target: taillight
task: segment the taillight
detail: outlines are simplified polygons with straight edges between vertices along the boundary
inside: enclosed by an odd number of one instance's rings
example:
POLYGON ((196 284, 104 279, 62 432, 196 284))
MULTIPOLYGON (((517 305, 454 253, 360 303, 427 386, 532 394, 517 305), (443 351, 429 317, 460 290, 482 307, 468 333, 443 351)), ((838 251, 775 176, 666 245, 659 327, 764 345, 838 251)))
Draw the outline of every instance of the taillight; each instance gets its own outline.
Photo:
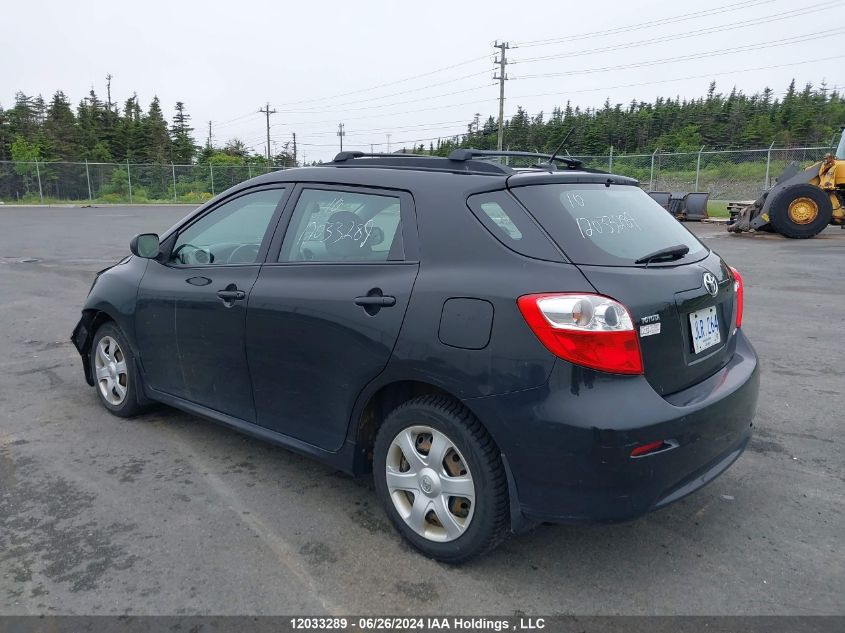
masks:
POLYGON ((736 295, 736 315, 735 324, 737 328, 741 327, 743 315, 744 291, 744 285, 742 277, 738 271, 734 268, 730 266, 734 279, 734 288, 736 295))
POLYGON ((579 365, 611 373, 630 374, 643 374, 643 367, 638 338, 629 311, 620 303, 607 297, 591 294, 554 293, 526 295, 518 298, 518 307, 533 332, 549 351, 563 359, 579 365))

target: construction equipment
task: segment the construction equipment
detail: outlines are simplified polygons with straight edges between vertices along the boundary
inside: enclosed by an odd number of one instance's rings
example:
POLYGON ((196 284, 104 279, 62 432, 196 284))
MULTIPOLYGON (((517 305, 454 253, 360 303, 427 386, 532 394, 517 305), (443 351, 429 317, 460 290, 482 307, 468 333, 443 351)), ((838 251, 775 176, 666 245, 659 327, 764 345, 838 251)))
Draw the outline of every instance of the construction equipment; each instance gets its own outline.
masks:
POLYGON ((681 192, 649 192, 647 194, 677 219, 681 221, 700 221, 708 218, 707 205, 709 197, 709 193, 705 192, 687 193, 681 192))
POLYGON ((845 228, 845 126, 840 131, 840 139, 835 154, 828 154, 823 161, 813 164, 802 171, 799 166, 793 163, 776 179, 776 184, 755 201, 739 208, 729 206, 731 217, 727 227, 729 231, 738 233, 751 230, 761 230, 775 232, 790 238, 812 238, 831 224, 845 228))

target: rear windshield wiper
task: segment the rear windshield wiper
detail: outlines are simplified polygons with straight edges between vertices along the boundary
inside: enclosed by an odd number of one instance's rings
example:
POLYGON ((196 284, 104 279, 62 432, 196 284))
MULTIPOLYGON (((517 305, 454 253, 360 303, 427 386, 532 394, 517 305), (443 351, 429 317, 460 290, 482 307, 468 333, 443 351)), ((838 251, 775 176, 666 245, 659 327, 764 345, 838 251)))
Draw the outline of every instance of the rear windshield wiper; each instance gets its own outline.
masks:
POLYGON ((685 245, 675 245, 660 249, 635 260, 635 264, 648 264, 655 261, 669 261, 681 258, 689 252, 689 247, 685 245))

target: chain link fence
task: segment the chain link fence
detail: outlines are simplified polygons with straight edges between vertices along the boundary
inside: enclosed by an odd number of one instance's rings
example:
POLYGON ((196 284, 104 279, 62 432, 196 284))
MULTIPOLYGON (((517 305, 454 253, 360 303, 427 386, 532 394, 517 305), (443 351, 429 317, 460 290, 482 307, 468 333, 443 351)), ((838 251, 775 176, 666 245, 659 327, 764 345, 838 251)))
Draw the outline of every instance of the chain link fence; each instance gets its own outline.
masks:
MULTIPOLYGON (((246 165, 189 165, 110 163, 28 162, 0 161, 0 201, 7 203, 87 202, 92 203, 201 203, 230 187, 255 176, 285 167, 264 164, 246 165)), ((685 192, 706 191, 712 200, 751 200, 772 185, 778 175, 793 161, 804 166, 821 160, 834 149, 822 146, 711 151, 704 148, 697 152, 674 153, 657 150, 650 154, 616 155, 611 147, 606 155, 577 156, 585 166, 635 178, 649 191, 685 192)))
POLYGON ((613 155, 612 150, 605 156, 578 156, 586 166, 636 178, 649 191, 682 192, 709 192, 712 200, 753 200, 774 184, 776 177, 793 162, 805 166, 822 160, 826 154, 835 150, 829 146, 802 147, 712 151, 703 148, 698 152, 669 152, 658 150, 650 154, 622 155, 613 155))
POLYGON ((263 164, 229 165, 198 164, 194 165, 112 163, 28 162, 0 161, 0 201, 8 204, 19 203, 50 203, 73 202, 106 203, 201 203, 232 186, 256 176, 285 168, 281 166, 263 164))

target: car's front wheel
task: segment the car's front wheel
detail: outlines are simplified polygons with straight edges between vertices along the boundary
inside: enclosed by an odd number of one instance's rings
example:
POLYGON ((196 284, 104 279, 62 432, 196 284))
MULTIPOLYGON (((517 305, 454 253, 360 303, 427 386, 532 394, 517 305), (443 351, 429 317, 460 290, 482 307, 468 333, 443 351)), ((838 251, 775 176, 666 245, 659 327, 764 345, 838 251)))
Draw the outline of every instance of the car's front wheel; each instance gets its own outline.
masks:
POLYGON ((96 331, 90 353, 90 361, 98 396, 102 404, 112 413, 121 417, 130 417, 135 415, 141 410, 136 393, 138 382, 133 354, 123 334, 114 323, 106 323, 96 331))
POLYGON ((374 471, 376 490, 393 524, 405 538, 426 555, 445 562, 460 563, 485 552, 498 545, 506 534, 508 519, 507 483, 500 456, 492 440, 478 420, 460 404, 441 396, 425 396, 408 401, 391 412, 379 430, 374 447, 374 471))

